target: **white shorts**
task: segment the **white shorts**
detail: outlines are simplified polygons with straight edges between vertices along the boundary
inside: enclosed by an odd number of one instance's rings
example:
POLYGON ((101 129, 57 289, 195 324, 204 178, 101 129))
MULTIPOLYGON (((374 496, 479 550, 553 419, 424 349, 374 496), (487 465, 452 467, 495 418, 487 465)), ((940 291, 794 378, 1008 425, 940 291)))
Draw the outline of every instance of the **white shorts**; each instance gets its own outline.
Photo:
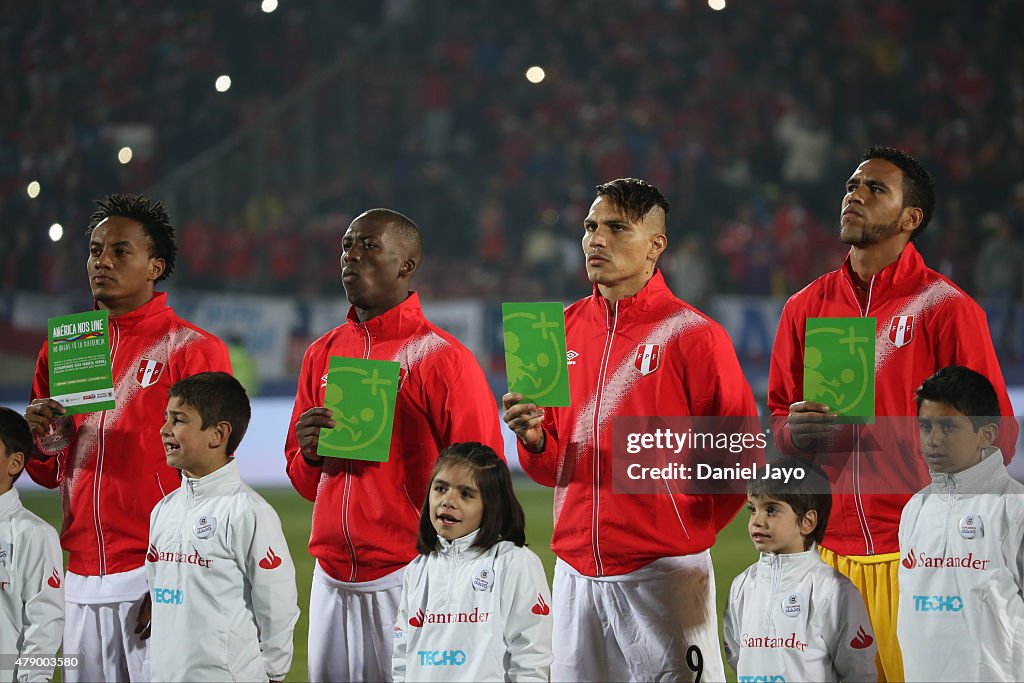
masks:
POLYGON ((141 640, 134 632, 143 595, 134 601, 83 604, 65 603, 65 625, 63 643, 63 655, 78 655, 79 666, 75 668, 64 668, 63 680, 68 683, 103 681, 150 681, 148 641, 141 640))
POLYGON ((713 568, 709 550, 694 555, 662 558, 629 574, 600 578, 583 576, 562 560, 556 562, 552 596, 553 642, 552 681, 693 681, 725 681, 725 673, 719 644, 713 568))
POLYGON ((308 669, 310 682, 391 681, 394 627, 402 590, 404 568, 373 581, 356 583, 337 581, 325 573, 316 562, 314 569, 309 608, 308 669))

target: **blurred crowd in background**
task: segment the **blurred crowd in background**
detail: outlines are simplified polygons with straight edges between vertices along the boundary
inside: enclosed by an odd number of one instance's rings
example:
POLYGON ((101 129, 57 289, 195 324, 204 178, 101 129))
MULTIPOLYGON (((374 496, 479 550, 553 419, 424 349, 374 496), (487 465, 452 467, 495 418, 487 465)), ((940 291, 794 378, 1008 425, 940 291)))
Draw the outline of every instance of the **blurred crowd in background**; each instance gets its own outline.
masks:
POLYGON ((1024 23, 1024 4, 1010 0, 979 3, 873 0, 730 2, 722 12, 692 0, 463 2, 281 1, 274 13, 262 12, 258 0, 43 3, 0 0, 5 18, 0 35, 0 192, 0 284, 4 289, 56 292, 83 287, 84 229, 94 198, 112 191, 147 191, 169 203, 183 253, 172 287, 271 293, 313 298, 341 293, 337 259, 344 227, 363 209, 385 205, 410 215, 424 231, 428 253, 416 286, 428 297, 573 298, 588 292, 580 251, 581 225, 598 182, 630 174, 659 185, 671 202, 669 251, 662 264, 677 295, 700 305, 715 293, 787 296, 844 258, 836 227, 844 184, 867 144, 884 143, 908 149, 935 173, 938 189, 937 217, 918 243, 928 262, 980 299, 1012 304, 1021 298, 1024 243, 1024 43, 1013 37, 1024 23), (219 163, 201 185, 215 197, 160 197, 161 181, 190 161, 255 126, 259 155, 219 163), (264 114, 340 59, 349 65, 304 97, 298 114, 266 122, 264 114), (535 85, 523 76, 529 66, 542 66, 546 78, 535 85), (231 74, 232 88, 222 94, 212 86, 220 74, 231 74), (52 243, 46 230, 56 221, 65 227, 64 239, 52 243), (119 164, 116 151, 127 144, 135 151, 130 164, 119 164), (25 194, 31 180, 41 183, 36 200, 25 194))

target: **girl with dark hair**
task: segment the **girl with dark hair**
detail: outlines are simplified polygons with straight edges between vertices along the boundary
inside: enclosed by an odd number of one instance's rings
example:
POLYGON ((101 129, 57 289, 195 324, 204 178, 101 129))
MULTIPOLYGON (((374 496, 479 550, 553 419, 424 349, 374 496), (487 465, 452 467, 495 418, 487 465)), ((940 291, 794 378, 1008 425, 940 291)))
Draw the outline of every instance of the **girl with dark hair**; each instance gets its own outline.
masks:
POLYGON ((417 548, 421 554, 407 567, 394 634, 393 676, 395 681, 547 681, 551 655, 550 593, 544 570, 538 557, 525 547, 525 525, 522 507, 516 498, 507 464, 489 447, 475 442, 450 445, 438 457, 422 510, 417 548))

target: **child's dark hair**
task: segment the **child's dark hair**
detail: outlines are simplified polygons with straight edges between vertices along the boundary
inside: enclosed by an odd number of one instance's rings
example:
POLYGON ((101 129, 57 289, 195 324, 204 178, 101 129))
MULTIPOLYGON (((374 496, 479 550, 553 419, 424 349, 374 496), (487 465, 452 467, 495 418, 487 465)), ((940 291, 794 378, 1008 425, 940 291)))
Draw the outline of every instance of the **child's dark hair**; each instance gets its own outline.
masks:
POLYGON ((420 531, 417 541, 417 551, 426 556, 437 550, 437 534, 432 522, 432 511, 430 505, 430 492, 436 476, 440 470, 446 467, 464 466, 470 470, 480 494, 483 510, 480 529, 471 547, 483 549, 488 549, 500 541, 509 541, 518 546, 525 546, 525 517, 522 507, 515 495, 511 476, 507 465, 490 447, 476 442, 451 444, 440 453, 432 474, 421 512, 420 531))
POLYGON ((176 398, 182 403, 196 409, 202 420, 201 429, 207 429, 223 421, 229 422, 231 428, 226 450, 228 455, 233 455, 245 433, 251 416, 251 410, 249 400, 243 387, 239 381, 226 372, 203 372, 178 381, 171 388, 168 394, 169 398, 176 398))
POLYGON ((788 504, 794 511, 801 521, 810 510, 817 511, 817 525, 805 539, 805 549, 810 547, 811 542, 820 543, 823 539, 832 508, 832 497, 830 483, 822 470, 808 461, 793 457, 785 457, 770 461, 772 467, 787 468, 793 473, 788 482, 782 480, 758 478, 751 479, 747 486, 747 495, 752 496, 764 496, 788 504))
POLYGON ((951 406, 964 415, 970 418, 975 432, 984 425, 999 421, 1000 411, 997 394, 992 384, 984 375, 963 366, 948 366, 939 370, 924 381, 915 393, 916 404, 919 412, 923 401, 927 400, 951 406))
MULTIPOLYGON (((0 406, 0 439, 9 453, 21 452, 24 456, 25 464, 32 453, 33 441, 28 423, 22 415, 12 409, 0 406)), ((15 481, 21 476, 21 471, 14 477, 15 481)))

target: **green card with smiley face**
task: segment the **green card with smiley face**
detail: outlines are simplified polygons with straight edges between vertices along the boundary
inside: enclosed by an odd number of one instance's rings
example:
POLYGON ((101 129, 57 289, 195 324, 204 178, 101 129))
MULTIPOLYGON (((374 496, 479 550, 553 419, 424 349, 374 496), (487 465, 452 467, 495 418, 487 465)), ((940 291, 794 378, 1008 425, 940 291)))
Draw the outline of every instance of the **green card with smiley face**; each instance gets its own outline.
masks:
POLYGON ((385 462, 389 456, 399 380, 400 363, 395 362, 339 357, 330 357, 323 405, 332 411, 335 428, 321 430, 317 450, 319 456, 385 462))
POLYGON ((566 336, 563 306, 559 303, 502 303, 506 369, 509 391, 522 394, 525 401, 541 406, 570 406, 570 400, 566 346, 566 336))
POLYGON ((804 400, 820 402, 829 406, 838 417, 837 422, 848 424, 873 424, 875 413, 875 344, 876 318, 807 318, 804 357, 804 400))

